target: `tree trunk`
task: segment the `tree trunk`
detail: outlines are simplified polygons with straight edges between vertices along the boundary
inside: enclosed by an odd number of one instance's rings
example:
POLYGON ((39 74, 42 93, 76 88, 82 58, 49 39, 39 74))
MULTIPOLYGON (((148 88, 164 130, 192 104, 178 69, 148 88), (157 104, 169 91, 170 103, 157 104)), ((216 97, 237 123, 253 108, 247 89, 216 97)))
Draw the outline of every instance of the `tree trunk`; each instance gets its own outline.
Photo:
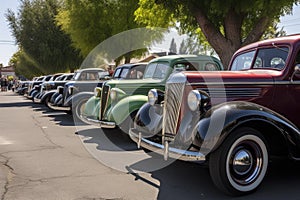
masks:
POLYGON ((219 56, 222 63, 224 67, 224 69, 228 69, 230 61, 234 53, 241 47, 246 45, 257 41, 261 38, 271 21, 269 17, 261 17, 257 22, 244 41, 242 41, 241 33, 243 22, 244 17, 243 13, 237 13, 231 8, 228 13, 225 17, 223 25, 224 27, 225 37, 220 31, 220 27, 215 27, 213 23, 209 20, 205 13, 200 9, 196 9, 195 16, 198 24, 206 38, 209 43, 219 56))
MULTIPOLYGON (((225 38, 219 30, 219 28, 216 28, 213 24, 207 17, 202 10, 198 9, 195 14, 196 19, 201 29, 207 40, 219 56, 224 68, 224 69, 228 69, 229 63, 231 58, 234 53, 240 46, 236 42, 232 42, 225 38)), ((229 28, 227 29, 228 35, 230 31, 234 31, 229 28)))

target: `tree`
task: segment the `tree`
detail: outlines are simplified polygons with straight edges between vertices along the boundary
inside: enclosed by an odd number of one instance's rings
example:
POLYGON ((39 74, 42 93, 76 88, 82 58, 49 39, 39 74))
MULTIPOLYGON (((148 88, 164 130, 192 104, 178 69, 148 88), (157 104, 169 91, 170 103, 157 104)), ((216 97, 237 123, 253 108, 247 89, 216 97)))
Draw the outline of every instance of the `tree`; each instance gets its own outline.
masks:
POLYGON ((12 56, 9 62, 9 64, 14 66, 15 67, 15 71, 18 76, 22 75, 29 79, 31 79, 36 76, 43 74, 43 73, 38 66, 34 61, 34 60, 29 57, 25 52, 20 49, 12 56))
POLYGON ((184 33, 194 33, 199 28, 205 38, 219 56, 225 67, 228 66, 230 60, 234 52, 241 47, 250 43, 260 40, 266 31, 272 26, 274 22, 279 21, 280 16, 291 13, 294 3, 299 3, 299 0, 267 0, 263 1, 259 0, 248 1, 242 0, 228 0, 226 1, 220 0, 139 0, 139 7, 136 12, 136 20, 143 24, 150 26, 176 26, 176 21, 179 22, 179 29, 184 33), (153 19, 159 17, 159 19, 153 19))
POLYGON ((177 53, 177 46, 174 38, 172 38, 170 45, 169 51, 173 53, 177 53))
POLYGON ((6 13, 6 17, 9 22, 10 27, 19 47, 22 49, 21 54, 18 58, 21 58, 19 65, 25 68, 31 68, 34 64, 41 74, 47 74, 72 70, 72 71, 78 67, 82 61, 82 57, 80 57, 78 50, 71 46, 71 40, 69 36, 62 31, 55 21, 55 17, 58 12, 59 6, 59 0, 22 0, 19 12, 16 14, 10 10, 6 13))
MULTIPOLYGON (((134 19, 134 12, 138 7, 138 0, 65 0, 63 8, 60 11, 56 19, 58 24, 60 25, 65 32, 71 36, 74 46, 81 50, 81 54, 85 57, 98 45, 102 42, 111 37, 124 31, 141 27, 134 19)), ((127 64, 134 57, 139 57, 145 54, 146 49, 140 49, 138 50, 129 51, 117 58, 110 58, 119 63, 122 58, 127 64)), ((117 47, 122 48, 122 47, 133 41, 123 40, 119 42, 117 47)))

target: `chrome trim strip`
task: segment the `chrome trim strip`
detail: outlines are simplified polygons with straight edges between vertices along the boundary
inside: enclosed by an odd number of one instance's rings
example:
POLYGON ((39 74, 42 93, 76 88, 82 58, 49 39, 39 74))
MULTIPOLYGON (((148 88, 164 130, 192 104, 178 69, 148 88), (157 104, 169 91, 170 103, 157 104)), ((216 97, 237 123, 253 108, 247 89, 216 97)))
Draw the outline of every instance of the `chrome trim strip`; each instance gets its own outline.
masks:
POLYGON ((48 105, 51 109, 61 111, 71 111, 71 108, 69 107, 56 106, 51 103, 48 104, 48 105))
POLYGON ((41 103, 41 99, 39 98, 34 97, 34 103, 41 103))
POLYGON ((197 82, 191 83, 187 82, 187 85, 192 85, 190 86, 199 85, 223 85, 221 86, 228 85, 291 85, 300 84, 300 81, 292 81, 294 82, 288 81, 280 81, 274 82, 270 81, 262 82, 229 82, 207 82, 203 81, 205 82, 197 82))
POLYGON ((84 115, 80 115, 80 117, 83 121, 88 123, 89 124, 97 126, 101 128, 109 128, 111 129, 116 127, 116 123, 114 122, 102 121, 94 119, 88 118, 88 117, 84 115))
MULTIPOLYGON (((207 160, 206 159, 205 155, 199 152, 183 150, 174 148, 173 147, 169 147, 168 150, 168 157, 185 161, 199 161, 204 162, 207 160)), ((161 154, 159 155, 164 155, 165 151, 165 146, 161 144, 155 143, 151 141, 144 138, 140 138, 141 142, 140 145, 145 148, 156 153, 161 154)), ((129 135, 134 142, 138 143, 139 139, 139 134, 135 133, 135 129, 130 129, 129 131, 129 135)))
POLYGON ((202 90, 206 92, 212 97, 250 97, 256 97, 260 96, 261 92, 262 92, 262 88, 197 88, 197 90, 202 90))

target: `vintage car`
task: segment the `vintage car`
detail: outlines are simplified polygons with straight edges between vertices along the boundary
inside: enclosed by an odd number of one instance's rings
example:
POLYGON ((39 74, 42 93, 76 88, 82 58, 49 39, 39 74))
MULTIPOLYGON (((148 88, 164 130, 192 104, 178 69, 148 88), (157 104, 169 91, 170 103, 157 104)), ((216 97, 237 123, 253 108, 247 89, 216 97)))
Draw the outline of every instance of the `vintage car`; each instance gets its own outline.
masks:
POLYGON ((262 182, 267 172, 269 160, 275 157, 281 156, 300 161, 300 119, 298 115, 300 111, 299 103, 300 99, 300 35, 294 35, 259 42, 243 47, 234 54, 230 63, 229 71, 215 73, 207 72, 184 72, 173 75, 166 84, 165 92, 157 88, 151 89, 148 94, 148 103, 141 108, 135 118, 134 127, 130 129, 130 137, 136 142, 139 147, 164 155, 165 159, 172 157, 183 160, 192 161, 208 164, 211 177, 216 186, 225 193, 232 195, 242 195, 255 191, 262 182))
POLYGON ((40 89, 40 84, 41 84, 46 81, 48 81, 54 76, 52 75, 43 75, 45 76, 41 76, 35 79, 34 80, 29 82, 28 88, 24 95, 26 97, 29 99, 33 99, 36 94, 37 94, 40 89))
MULTIPOLYGON (((144 62, 140 62, 142 63, 131 63, 123 64, 117 67, 116 68, 112 76, 112 80, 125 80, 131 79, 129 80, 139 79, 143 78, 143 75, 146 67, 148 63, 144 62)), ((75 113, 77 117, 79 117, 80 121, 85 123, 88 124, 93 124, 93 120, 87 120, 86 117, 82 117, 84 116, 90 116, 90 117, 94 115, 93 119, 98 117, 97 116, 97 112, 99 112, 100 100, 100 92, 98 95, 98 93, 101 89, 100 87, 96 87, 94 92, 92 96, 88 99, 88 106, 85 110, 86 105, 85 102, 76 107, 73 113, 75 113)))
POLYGON ((31 82, 30 80, 18 80, 20 81, 16 81, 16 83, 14 85, 12 90, 16 93, 20 95, 26 95, 24 94, 28 92, 28 87, 31 82))
POLYGON ((222 70, 223 67, 220 61, 216 57, 201 55, 198 56, 194 55, 173 55, 171 56, 166 56, 154 59, 147 64, 142 80, 114 80, 106 82, 101 88, 95 88, 95 96, 89 99, 86 104, 81 118, 88 123, 95 124, 103 128, 114 128, 117 126, 127 133, 129 129, 131 120, 142 105, 147 102, 147 94, 148 90, 154 87, 164 91, 166 81, 171 73, 184 70, 222 70))
POLYGON ((39 103, 44 104, 48 107, 49 107, 49 102, 52 95, 57 92, 57 87, 62 86, 64 86, 64 84, 72 79, 74 75, 74 73, 67 73, 59 76, 54 80, 50 80, 42 83, 40 89, 39 93, 33 98, 33 100, 35 103, 39 103))
POLYGON ((69 81, 62 86, 58 86, 57 91, 56 93, 52 94, 52 95, 48 104, 49 108, 53 109, 54 110, 62 111, 71 112, 72 110, 73 103, 76 103, 83 98, 85 98, 85 95, 81 96, 79 93, 87 91, 93 91, 93 89, 97 86, 101 86, 103 82, 104 81, 105 81, 109 74, 108 71, 105 70, 101 68, 85 68, 76 71, 71 81, 69 81))

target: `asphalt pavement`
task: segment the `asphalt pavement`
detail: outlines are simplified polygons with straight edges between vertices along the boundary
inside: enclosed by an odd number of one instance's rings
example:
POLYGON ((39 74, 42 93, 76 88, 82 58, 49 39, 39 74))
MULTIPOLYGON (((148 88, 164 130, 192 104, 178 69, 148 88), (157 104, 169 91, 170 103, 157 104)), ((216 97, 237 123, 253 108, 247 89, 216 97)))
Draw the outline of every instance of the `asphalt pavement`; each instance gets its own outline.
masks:
POLYGON ((235 198, 227 196, 217 190, 210 179, 207 167, 194 163, 175 161, 164 162, 160 156, 147 154, 137 149, 135 144, 124 134, 119 129, 103 130, 95 126, 88 126, 74 122, 72 116, 62 112, 52 111, 45 107, 12 92, 0 92, 0 200, 54 200, 85 200, 124 199, 128 200, 141 199, 151 200, 156 199, 242 199, 300 199, 299 189, 300 183, 300 165, 286 160, 277 160, 271 163, 268 173, 260 188, 254 193, 246 196, 235 198))

